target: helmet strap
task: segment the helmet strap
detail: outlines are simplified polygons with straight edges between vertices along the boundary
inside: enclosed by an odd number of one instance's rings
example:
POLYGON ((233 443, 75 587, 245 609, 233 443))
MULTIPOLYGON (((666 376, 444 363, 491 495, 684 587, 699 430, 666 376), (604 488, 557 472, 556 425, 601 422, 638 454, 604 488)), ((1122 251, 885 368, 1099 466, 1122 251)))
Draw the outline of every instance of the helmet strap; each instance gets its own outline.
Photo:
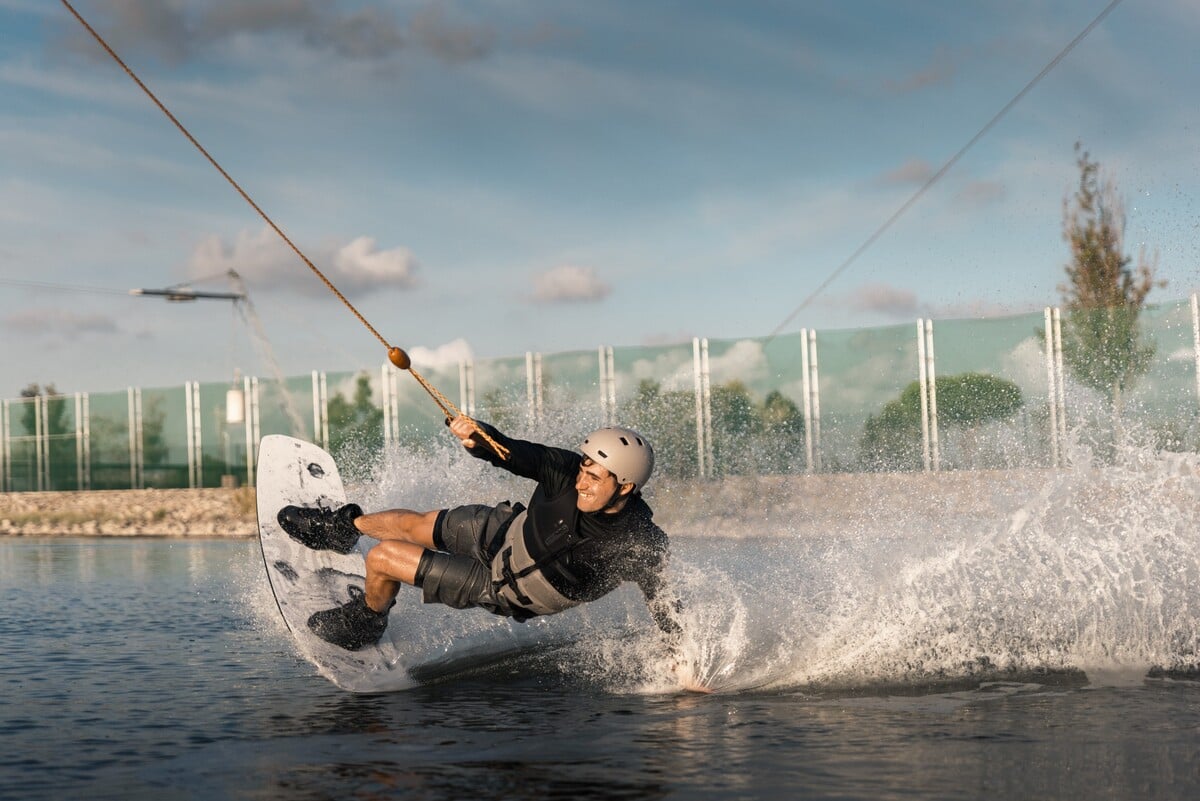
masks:
POLYGON ((608 501, 598 512, 607 513, 619 505, 621 505, 626 501, 634 494, 635 490, 632 490, 628 493, 622 493, 621 490, 624 484, 618 484, 615 491, 608 501))

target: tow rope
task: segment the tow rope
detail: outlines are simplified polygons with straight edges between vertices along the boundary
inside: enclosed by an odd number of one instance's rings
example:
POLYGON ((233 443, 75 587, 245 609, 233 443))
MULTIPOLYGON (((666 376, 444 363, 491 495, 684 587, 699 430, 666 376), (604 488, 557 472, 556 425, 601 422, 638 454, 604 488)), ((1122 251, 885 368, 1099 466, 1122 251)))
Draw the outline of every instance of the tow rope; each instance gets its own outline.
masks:
MULTIPOLYGON (((409 372, 440 408, 448 421, 462 415, 456 406, 413 368, 408 354, 402 349, 392 345, 381 335, 323 273, 292 241, 282 230, 210 154, 118 55, 103 38, 79 13, 67 0, 60 1, 87 31, 188 140, 193 145, 301 260, 350 311, 386 349, 389 361, 400 370, 409 372)), ((509 450, 497 442, 472 420, 473 430, 503 459, 507 459, 509 450)))

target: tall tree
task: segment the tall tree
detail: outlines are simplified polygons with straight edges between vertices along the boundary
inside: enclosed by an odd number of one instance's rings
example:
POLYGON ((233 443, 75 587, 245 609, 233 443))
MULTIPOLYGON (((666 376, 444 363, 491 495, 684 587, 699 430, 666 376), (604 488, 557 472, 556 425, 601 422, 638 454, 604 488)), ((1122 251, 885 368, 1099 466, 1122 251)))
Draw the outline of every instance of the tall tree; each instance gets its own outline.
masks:
POLYGON ((774 473, 785 473, 803 469, 806 464, 804 441, 805 423, 803 413, 797 404, 778 390, 772 390, 765 398, 759 410, 762 423, 762 435, 755 447, 759 460, 759 470, 774 473))
POLYGON ((330 427, 330 450, 340 458, 344 453, 348 458, 357 457, 357 463, 367 464, 370 457, 380 452, 383 442, 382 422, 383 410, 372 403, 372 391, 368 373, 362 372, 356 376, 353 399, 348 401, 340 391, 328 401, 328 416, 330 427), (353 449, 355 453, 348 453, 349 449, 353 449))
POLYGON ((627 425, 645 434, 654 446, 656 458, 656 474, 675 477, 696 475, 698 467, 695 422, 695 398, 693 392, 678 390, 663 390, 658 382, 642 379, 633 397, 623 402, 619 417, 623 426, 627 425))
POLYGON ((41 422, 43 435, 48 438, 46 451, 49 459, 49 489, 65 489, 74 488, 77 462, 73 420, 68 419, 67 398, 58 392, 54 384, 43 386, 33 382, 20 392, 20 396, 24 401, 21 422, 28 436, 35 436, 38 413, 35 406, 45 397, 45 416, 41 422))
POLYGON ((1063 202, 1063 237, 1070 247, 1071 258, 1066 267, 1067 282, 1059 287, 1067 312, 1063 335, 1063 359, 1075 380, 1103 394, 1112 406, 1115 417, 1120 414, 1123 393, 1148 369, 1156 349, 1154 343, 1143 340, 1138 320, 1150 289, 1167 283, 1156 279, 1157 257, 1148 257, 1144 248, 1139 253, 1136 267, 1131 268, 1131 258, 1124 253, 1125 208, 1113 182, 1103 176, 1099 165, 1077 141, 1075 151, 1080 174, 1078 188, 1063 202))

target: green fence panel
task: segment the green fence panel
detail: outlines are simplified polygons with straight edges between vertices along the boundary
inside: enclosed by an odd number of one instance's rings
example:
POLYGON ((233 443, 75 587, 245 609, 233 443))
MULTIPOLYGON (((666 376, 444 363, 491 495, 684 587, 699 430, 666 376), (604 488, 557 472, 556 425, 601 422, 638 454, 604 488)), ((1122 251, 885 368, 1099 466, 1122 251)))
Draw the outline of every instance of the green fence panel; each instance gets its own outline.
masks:
MULTIPOLYGON (((513 435, 571 447, 589 431, 611 421, 642 430, 655 446, 660 472, 671 477, 750 474, 925 468, 927 453, 940 469, 1028 468, 1053 464, 1050 393, 1043 312, 978 320, 939 320, 932 323, 937 386, 937 428, 924 439, 914 405, 919 369, 918 321, 895 326, 815 332, 815 353, 800 330, 770 337, 704 340, 711 418, 697 420, 697 342, 527 355, 417 367, 428 383, 464 412, 470 377, 476 416, 513 435), (539 365, 541 381, 531 386, 531 367, 539 365)), ((1200 407, 1191 303, 1184 300, 1145 307, 1139 319, 1139 334, 1154 348, 1144 373, 1131 380, 1115 408, 1105 392, 1083 386, 1066 363, 1065 398, 1069 439, 1111 454, 1113 437, 1129 432, 1156 449, 1200 450, 1200 407)), ((436 448, 445 441, 443 411, 413 376, 388 364, 324 374, 331 450, 365 475, 391 436, 404 449, 436 448)), ((42 436, 37 429, 38 399, 9 400, 7 490, 79 489, 81 476, 74 395, 47 398, 42 436)), ((189 410, 183 386, 140 390, 145 487, 188 487, 189 410)), ((228 421, 227 393, 243 383, 214 382, 197 385, 203 486, 247 481, 247 421, 228 421)), ((87 420, 90 487, 100 489, 132 487, 129 392, 89 394, 87 420)), ((312 374, 258 382, 258 433, 318 439, 312 374)), ((1061 313, 1064 331, 1070 331, 1071 313, 1061 313)))
POLYGON ((127 489, 132 487, 129 429, 129 392, 114 393, 90 393, 89 398, 89 440, 91 487, 95 489, 127 489))
POLYGON ((1195 345, 1190 305, 1187 301, 1147 307, 1140 317, 1141 329, 1147 341, 1153 343, 1154 355, 1146 373, 1136 379, 1123 400, 1123 411, 1130 421, 1142 428, 1155 445, 1170 450, 1195 450, 1200 444, 1200 406, 1197 395, 1195 345))
POLYGON ((1044 313, 978 320, 951 320, 932 323, 938 388, 938 447, 942 469, 986 469, 1042 466, 1050 463, 1049 389, 1044 335, 1044 313), (1011 406, 995 396, 1012 390, 1018 393, 1016 402, 1011 406), (948 385, 956 382, 960 392, 948 385))
POLYGON ((141 393, 144 487, 149 488, 176 488, 189 486, 187 416, 185 389, 181 387, 144 389, 141 393))

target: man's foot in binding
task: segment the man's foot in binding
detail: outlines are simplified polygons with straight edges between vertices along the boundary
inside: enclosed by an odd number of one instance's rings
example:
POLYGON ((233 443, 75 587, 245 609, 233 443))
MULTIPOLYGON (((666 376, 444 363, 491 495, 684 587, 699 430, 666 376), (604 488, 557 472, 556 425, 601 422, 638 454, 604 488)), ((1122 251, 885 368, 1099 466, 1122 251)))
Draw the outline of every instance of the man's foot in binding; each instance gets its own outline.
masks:
POLYGON ((355 651, 379 642, 388 624, 388 611, 376 612, 367 605, 363 590, 356 586, 351 585, 348 590, 352 600, 343 605, 314 613, 308 620, 309 629, 324 641, 348 650, 355 651))
POLYGON ((314 550, 330 550, 343 554, 350 553, 361 535, 353 521, 364 513, 357 504, 347 504, 335 510, 322 507, 315 508, 292 506, 284 506, 277 515, 278 523, 291 538, 314 550))

